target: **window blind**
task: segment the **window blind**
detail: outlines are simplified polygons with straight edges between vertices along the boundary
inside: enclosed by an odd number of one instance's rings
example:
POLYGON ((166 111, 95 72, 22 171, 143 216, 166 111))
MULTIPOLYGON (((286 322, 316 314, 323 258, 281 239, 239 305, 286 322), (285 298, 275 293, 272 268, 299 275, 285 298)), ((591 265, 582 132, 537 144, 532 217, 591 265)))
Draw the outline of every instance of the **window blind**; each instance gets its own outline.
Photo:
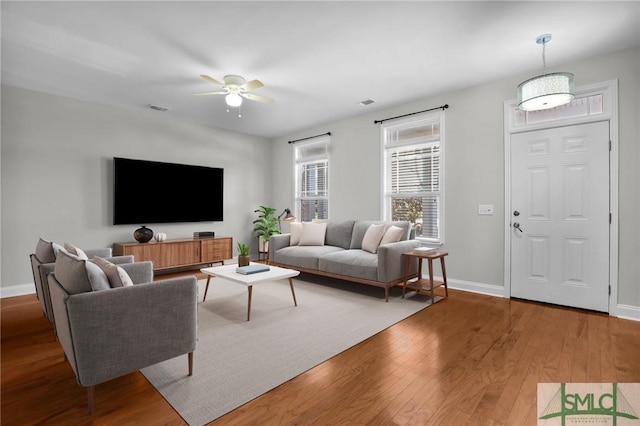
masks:
POLYGON ((442 236, 441 198, 442 194, 442 144, 441 131, 443 118, 440 112, 426 117, 409 119, 394 125, 382 126, 384 169, 384 218, 392 220, 409 220, 413 225, 417 236, 433 242, 441 242, 442 236))

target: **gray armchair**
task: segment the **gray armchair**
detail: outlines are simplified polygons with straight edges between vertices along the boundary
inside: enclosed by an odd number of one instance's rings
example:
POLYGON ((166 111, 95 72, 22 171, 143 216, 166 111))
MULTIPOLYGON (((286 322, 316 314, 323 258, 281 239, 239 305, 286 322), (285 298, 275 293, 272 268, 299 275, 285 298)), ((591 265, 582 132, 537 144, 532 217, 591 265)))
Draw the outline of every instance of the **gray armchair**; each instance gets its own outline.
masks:
POLYGON ((197 333, 197 280, 195 276, 176 278, 153 282, 153 267, 150 261, 119 265, 130 277, 135 285, 92 291, 87 275, 89 268, 69 260, 72 256, 58 255, 54 273, 48 275, 48 279, 55 322, 59 341, 80 385, 87 388, 89 413, 93 413, 94 387, 101 383, 175 357, 188 354, 188 376, 193 374, 193 353, 196 347, 197 333))
MULTIPOLYGON (((36 247, 36 252, 29 255, 30 259, 37 298, 40 302, 45 316, 50 322, 54 321, 47 275, 53 271, 56 254, 62 247, 50 242, 40 239, 36 247)), ((115 264, 134 263, 134 256, 120 256, 112 257, 112 248, 98 248, 84 251, 90 259, 96 256, 104 258, 115 264)))

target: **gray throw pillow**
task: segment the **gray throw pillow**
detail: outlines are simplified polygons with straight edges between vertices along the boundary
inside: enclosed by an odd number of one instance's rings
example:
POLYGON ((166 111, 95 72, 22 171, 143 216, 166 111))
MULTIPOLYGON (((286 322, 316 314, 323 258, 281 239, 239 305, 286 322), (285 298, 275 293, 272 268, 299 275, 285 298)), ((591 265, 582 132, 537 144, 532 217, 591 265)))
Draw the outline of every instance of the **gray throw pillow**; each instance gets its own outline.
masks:
POLYGON ((49 263, 55 263, 58 251, 62 248, 61 246, 52 242, 40 238, 36 246, 35 254, 37 258, 40 262, 44 264, 49 263))
POLYGON ((65 250, 61 250, 56 258, 54 272, 56 279, 65 290, 70 294, 76 294, 93 291, 94 287, 103 289, 106 281, 106 288, 109 288, 108 281, 105 275, 102 284, 97 270, 104 275, 104 273, 95 265, 92 267, 87 268, 86 263, 91 263, 66 252, 65 250), (92 278, 90 281, 90 273, 92 278))

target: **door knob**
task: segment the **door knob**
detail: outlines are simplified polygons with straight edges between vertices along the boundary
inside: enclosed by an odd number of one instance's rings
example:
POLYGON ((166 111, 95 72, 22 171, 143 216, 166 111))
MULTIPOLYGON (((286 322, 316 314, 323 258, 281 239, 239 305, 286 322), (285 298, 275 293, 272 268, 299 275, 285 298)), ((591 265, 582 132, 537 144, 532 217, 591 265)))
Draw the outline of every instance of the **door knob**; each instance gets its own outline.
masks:
POLYGON ((523 232, 523 231, 520 226, 520 223, 519 222, 515 222, 513 225, 513 227, 521 232, 523 232))

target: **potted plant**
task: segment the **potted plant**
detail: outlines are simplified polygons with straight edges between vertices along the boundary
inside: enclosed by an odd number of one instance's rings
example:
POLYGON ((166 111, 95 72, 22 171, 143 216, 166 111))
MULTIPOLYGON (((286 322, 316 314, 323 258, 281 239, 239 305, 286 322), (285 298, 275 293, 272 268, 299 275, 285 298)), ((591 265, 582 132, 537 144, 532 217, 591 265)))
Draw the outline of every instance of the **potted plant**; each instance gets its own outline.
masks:
POLYGON ((268 244, 269 238, 273 235, 281 234, 278 225, 278 220, 275 215, 276 209, 264 206, 261 206, 253 212, 258 213, 259 214, 257 219, 253 221, 255 234, 259 239, 259 250, 262 254, 268 252, 268 244))
POLYGON ((250 261, 250 251, 249 246, 242 242, 238 242, 237 246, 239 254, 238 259, 238 266, 245 266, 249 265, 250 261))

